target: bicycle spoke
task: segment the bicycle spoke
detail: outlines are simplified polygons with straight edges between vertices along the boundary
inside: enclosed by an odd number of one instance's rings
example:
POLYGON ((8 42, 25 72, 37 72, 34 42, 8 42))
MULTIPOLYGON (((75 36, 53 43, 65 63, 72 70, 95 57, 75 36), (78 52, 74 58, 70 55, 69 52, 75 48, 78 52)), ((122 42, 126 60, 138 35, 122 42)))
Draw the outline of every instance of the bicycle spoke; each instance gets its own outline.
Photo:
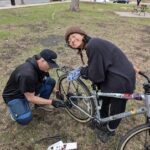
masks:
POLYGON ((61 78, 60 76, 59 85, 60 91, 65 97, 66 104, 68 104, 66 109, 69 114, 70 115, 75 119, 80 122, 85 122, 89 121, 94 112, 95 108, 94 106, 94 102, 89 97, 88 99, 85 97, 90 95, 90 93, 88 89, 84 83, 79 79, 74 81, 68 81, 65 75, 64 74, 61 78))
POLYGON ((65 87, 64 84, 61 84, 60 87, 61 93, 65 95, 67 94, 67 93, 64 88, 65 87))
POLYGON ((146 135, 144 143, 144 149, 146 150, 150 150, 150 143, 149 145, 150 140, 149 142, 148 140, 150 136, 150 131, 149 129, 146 133, 146 135))
POLYGON ((69 91, 71 82, 69 82, 69 86, 67 88, 67 92, 66 95, 69 91))
POLYGON ((73 80, 72 83, 76 92, 78 93, 78 89, 79 85, 77 84, 75 87, 75 84, 73 80), (76 87, 77 86, 77 89, 76 87))

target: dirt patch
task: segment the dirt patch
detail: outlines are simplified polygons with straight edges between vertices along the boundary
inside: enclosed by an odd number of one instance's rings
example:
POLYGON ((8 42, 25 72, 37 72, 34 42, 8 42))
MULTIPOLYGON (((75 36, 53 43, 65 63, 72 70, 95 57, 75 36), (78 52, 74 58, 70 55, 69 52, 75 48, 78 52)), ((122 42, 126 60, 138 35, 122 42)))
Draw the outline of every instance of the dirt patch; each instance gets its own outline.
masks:
POLYGON ((11 39, 7 40, 3 43, 2 48, 0 52, 0 57, 3 61, 3 59, 6 61, 10 59, 12 59, 16 57, 17 56, 18 56, 27 49, 27 45, 33 45, 37 43, 36 39, 34 39, 31 37, 26 35, 22 37, 19 39, 15 39, 17 40, 11 39))
POLYGON ((44 21, 43 22, 39 22, 34 24, 27 24, 21 25, 18 27, 22 27, 30 29, 31 32, 36 32, 34 33, 42 32, 46 31, 48 28, 48 22, 44 21))
POLYGON ((56 46, 63 42, 64 43, 65 43, 64 38, 63 36, 57 35, 50 35, 46 38, 43 38, 42 40, 42 38, 37 40, 37 42, 38 42, 42 45, 46 47, 56 46))
POLYGON ((19 27, 15 26, 17 25, 10 24, 8 25, 0 25, 1 31, 3 29, 10 30, 14 30, 19 27))
POLYGON ((150 34, 150 26, 145 25, 144 27, 145 28, 140 31, 144 32, 148 34, 149 36, 150 34))

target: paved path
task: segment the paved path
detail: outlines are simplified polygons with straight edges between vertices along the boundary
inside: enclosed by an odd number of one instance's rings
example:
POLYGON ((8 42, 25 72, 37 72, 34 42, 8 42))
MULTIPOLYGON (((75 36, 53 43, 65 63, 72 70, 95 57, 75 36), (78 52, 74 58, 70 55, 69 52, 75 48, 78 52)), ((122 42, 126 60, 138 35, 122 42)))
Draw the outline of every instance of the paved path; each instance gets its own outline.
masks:
POLYGON ((1 9, 11 9, 25 7, 29 7, 36 6, 47 5, 61 3, 67 3, 70 1, 60 1, 58 2, 52 2, 46 3, 32 4, 18 5, 13 6, 8 4, 8 5, 1 7, 0 8, 1 9))
POLYGON ((129 12, 114 12, 120 16, 127 17, 132 17, 145 18, 150 18, 150 13, 145 12, 145 17, 143 12, 142 11, 140 15, 135 13, 129 12))
MULTIPOLYGON (((0 0, 1 3, 0 8, 1 9, 11 9, 25 7, 39 6, 43 5, 47 5, 61 3, 67 3, 71 1, 72 0, 64 0, 57 2, 42 3, 34 4, 36 3, 32 4, 26 4, 22 5, 20 4, 13 6, 10 4, 9 5, 10 1, 11 0, 0 0)), ((146 18, 150 18, 150 13, 146 13, 144 17, 144 14, 141 13, 141 15, 135 14, 130 13, 132 12, 114 12, 117 14, 121 16, 128 17, 135 17, 146 18)), ((92 2, 95 0, 81 0, 79 1, 88 2, 92 2)), ((150 3, 140 3, 143 4, 150 5, 150 3)), ((17 4, 19 0, 16 0, 17 4)), ((112 3, 112 1, 108 2, 111 3, 112 3)))

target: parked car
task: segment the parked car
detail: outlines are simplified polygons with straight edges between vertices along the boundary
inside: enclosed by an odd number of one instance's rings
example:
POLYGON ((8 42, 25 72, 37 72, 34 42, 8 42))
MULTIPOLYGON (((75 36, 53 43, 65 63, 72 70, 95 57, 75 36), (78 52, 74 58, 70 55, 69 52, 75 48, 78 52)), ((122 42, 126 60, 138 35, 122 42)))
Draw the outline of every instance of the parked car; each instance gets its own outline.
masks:
POLYGON ((121 3, 128 4, 129 2, 129 0, 114 0, 113 3, 121 3))

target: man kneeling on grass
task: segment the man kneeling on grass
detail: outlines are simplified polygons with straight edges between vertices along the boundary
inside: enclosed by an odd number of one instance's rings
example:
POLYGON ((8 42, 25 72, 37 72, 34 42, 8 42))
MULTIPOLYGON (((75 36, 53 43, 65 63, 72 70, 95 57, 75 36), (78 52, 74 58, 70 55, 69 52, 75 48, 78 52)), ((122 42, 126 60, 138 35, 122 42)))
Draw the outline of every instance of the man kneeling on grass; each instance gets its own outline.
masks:
MULTIPOLYGON (((29 105, 30 102, 37 105, 52 105, 57 108, 60 107, 64 107, 64 103, 60 100, 55 100, 49 99, 50 96, 55 86, 55 79, 51 78, 48 71, 54 68, 58 68, 58 64, 55 61, 56 57, 57 59, 57 55, 54 51, 47 49, 43 49, 39 54, 35 55, 31 58, 28 58, 25 63, 22 64, 17 67, 12 73, 4 89, 3 94, 3 98, 9 110, 11 118, 21 125, 25 125, 29 123, 32 119, 32 113, 30 108, 29 105)), ((55 91, 56 92, 56 96, 58 99, 62 98, 58 91, 55 91)))

